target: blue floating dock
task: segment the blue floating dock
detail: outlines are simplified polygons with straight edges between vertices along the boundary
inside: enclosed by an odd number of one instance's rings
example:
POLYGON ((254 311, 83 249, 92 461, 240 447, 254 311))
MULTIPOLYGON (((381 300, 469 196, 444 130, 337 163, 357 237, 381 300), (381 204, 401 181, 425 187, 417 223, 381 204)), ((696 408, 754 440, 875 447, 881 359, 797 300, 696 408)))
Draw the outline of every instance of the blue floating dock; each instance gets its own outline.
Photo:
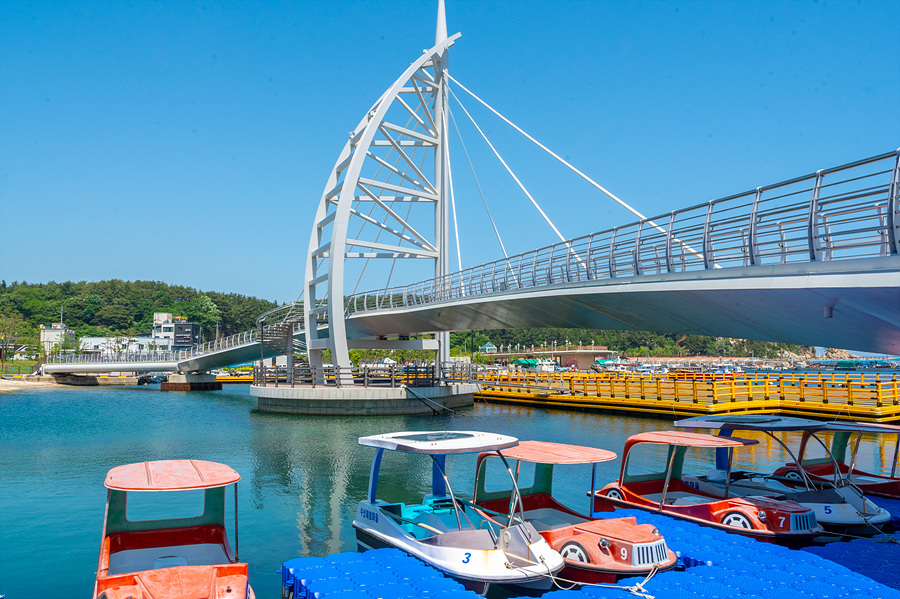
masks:
MULTIPOLYGON (((679 569, 657 574, 645 586, 646 592, 658 599, 728 599, 741 597, 749 599, 900 599, 900 571, 895 567, 900 561, 900 545, 887 536, 795 550, 637 510, 616 510, 615 517, 634 516, 642 523, 653 523, 662 531, 670 548, 679 555, 679 569)), ((281 569, 284 599, 476 599, 477 595, 414 558, 396 549, 380 549, 361 553, 342 553, 323 558, 314 556, 285 561, 281 569)), ((635 596, 620 588, 586 586, 578 590, 558 590, 545 593, 544 599, 630 598, 635 596)), ((631 578, 619 581, 618 586, 632 586, 642 582, 644 578, 631 578)))

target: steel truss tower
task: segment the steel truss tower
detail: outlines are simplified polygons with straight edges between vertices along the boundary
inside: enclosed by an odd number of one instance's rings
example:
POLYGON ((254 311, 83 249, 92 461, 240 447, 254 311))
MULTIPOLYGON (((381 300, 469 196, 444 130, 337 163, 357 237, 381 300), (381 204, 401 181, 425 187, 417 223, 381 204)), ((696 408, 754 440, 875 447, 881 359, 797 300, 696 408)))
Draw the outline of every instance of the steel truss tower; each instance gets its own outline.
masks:
POLYGON ((439 0, 435 45, 415 60, 375 103, 351 133, 332 171, 318 206, 306 259, 304 317, 310 365, 322 374, 322 350, 330 350, 333 365, 338 368, 339 386, 351 386, 349 348, 436 349, 438 363, 449 359, 449 332, 438 333, 435 340, 348 340, 345 318, 345 279, 350 261, 361 261, 363 270, 374 260, 389 260, 391 270, 401 260, 432 260, 436 278, 449 273, 449 167, 447 141, 447 73, 449 48, 460 35, 447 36, 443 0, 439 0))

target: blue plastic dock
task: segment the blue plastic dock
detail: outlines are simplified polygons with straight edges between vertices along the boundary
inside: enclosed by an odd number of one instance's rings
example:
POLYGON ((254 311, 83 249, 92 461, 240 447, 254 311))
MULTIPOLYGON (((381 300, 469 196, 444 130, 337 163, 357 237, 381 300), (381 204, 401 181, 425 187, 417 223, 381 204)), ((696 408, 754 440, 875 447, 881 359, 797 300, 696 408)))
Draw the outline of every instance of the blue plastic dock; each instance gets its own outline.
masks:
MULTIPOLYGON (((615 517, 635 515, 640 523, 652 523, 662 530, 668 544, 688 567, 658 574, 645 585, 646 592, 658 599, 863 599, 900 599, 900 547, 890 536, 795 550, 637 510, 616 510, 615 517)), ((325 558, 311 557, 294 559, 284 563, 282 571, 283 599, 473 599, 479 596, 419 561, 397 550, 383 549, 362 553, 342 553, 325 558)), ((578 590, 557 590, 543 594, 546 599, 628 598, 636 597, 623 589, 585 586, 578 590)), ((633 586, 643 578, 620 580, 619 586, 633 586)))

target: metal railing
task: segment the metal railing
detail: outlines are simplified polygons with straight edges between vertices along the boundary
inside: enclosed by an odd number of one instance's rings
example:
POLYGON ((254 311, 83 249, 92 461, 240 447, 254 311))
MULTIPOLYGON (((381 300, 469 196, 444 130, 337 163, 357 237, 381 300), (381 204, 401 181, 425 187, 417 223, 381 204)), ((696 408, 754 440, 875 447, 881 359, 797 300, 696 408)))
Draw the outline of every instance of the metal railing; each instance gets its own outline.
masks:
POLYGON ((110 363, 143 362, 175 362, 190 356, 190 350, 181 350, 177 351, 157 351, 135 352, 109 352, 61 353, 47 356, 46 364, 87 364, 110 363))
POLYGON ((346 315, 407 307, 518 289, 622 277, 777 264, 802 263, 897 255, 900 251, 900 150, 838 167, 571 240, 418 283, 351 295, 346 300, 346 315))
MULTIPOLYGON (((108 352, 62 353, 48 356, 47 363, 54 364, 118 363, 145 362, 177 362, 215 352, 248 345, 255 343, 259 340, 260 329, 254 329, 197 345, 189 349, 173 351, 119 352, 108 352)), ((303 330, 303 322, 293 322, 292 331, 295 335, 303 330)))
POLYGON ((253 384, 260 386, 283 386, 340 387, 345 386, 352 380, 354 386, 395 388, 403 386, 408 387, 429 387, 438 385, 441 381, 436 375, 434 365, 410 365, 386 364, 353 366, 349 368, 343 368, 336 366, 315 367, 305 363, 291 367, 258 365, 253 369, 253 384))

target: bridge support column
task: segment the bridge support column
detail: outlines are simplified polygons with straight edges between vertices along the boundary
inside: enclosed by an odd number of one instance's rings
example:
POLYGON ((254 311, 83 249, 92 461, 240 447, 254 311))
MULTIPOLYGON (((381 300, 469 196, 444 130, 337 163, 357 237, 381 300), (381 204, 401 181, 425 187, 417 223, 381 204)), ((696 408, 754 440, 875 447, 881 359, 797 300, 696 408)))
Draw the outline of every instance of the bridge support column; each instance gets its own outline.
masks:
POLYGON ((161 383, 161 390, 166 391, 197 391, 222 390, 222 383, 217 381, 216 376, 208 373, 200 374, 183 374, 178 373, 169 375, 167 381, 161 383))

